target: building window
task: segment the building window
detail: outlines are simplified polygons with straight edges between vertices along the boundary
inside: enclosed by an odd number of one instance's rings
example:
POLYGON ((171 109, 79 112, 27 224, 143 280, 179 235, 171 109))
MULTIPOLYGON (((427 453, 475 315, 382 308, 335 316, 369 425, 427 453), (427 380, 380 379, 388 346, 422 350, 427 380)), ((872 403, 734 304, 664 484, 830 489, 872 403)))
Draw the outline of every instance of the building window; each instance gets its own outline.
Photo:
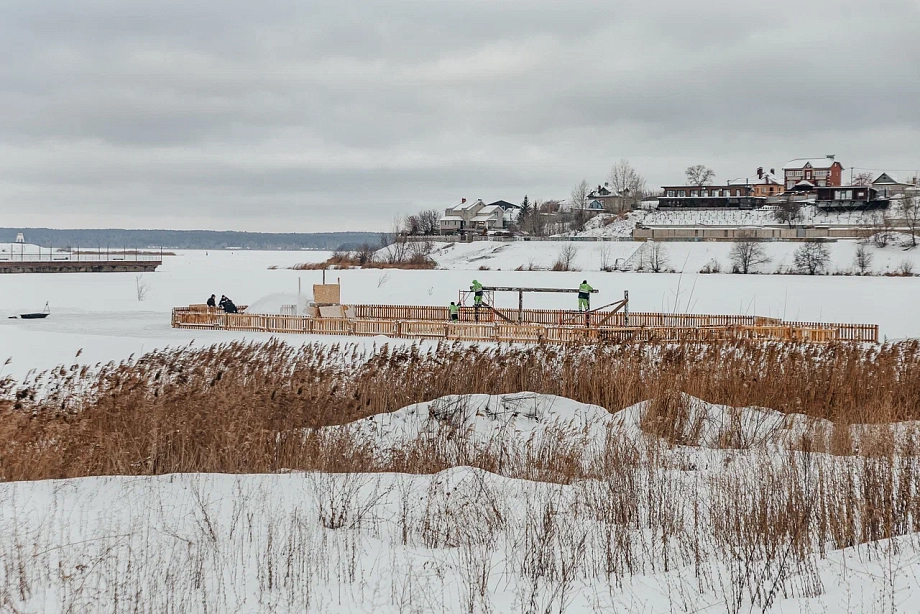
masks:
POLYGON ((675 197, 676 192, 674 191, 676 190, 668 190, 667 192, 667 196, 670 197, 675 197))
POLYGON ((706 197, 708 196, 708 192, 706 189, 702 189, 700 195, 702 197, 706 197))
POLYGON ((699 195, 697 190, 692 190, 691 193, 691 197, 696 197, 699 195))
POLYGON ((679 192, 679 196, 681 197, 685 197, 686 195, 686 191, 684 190, 680 190, 679 192))

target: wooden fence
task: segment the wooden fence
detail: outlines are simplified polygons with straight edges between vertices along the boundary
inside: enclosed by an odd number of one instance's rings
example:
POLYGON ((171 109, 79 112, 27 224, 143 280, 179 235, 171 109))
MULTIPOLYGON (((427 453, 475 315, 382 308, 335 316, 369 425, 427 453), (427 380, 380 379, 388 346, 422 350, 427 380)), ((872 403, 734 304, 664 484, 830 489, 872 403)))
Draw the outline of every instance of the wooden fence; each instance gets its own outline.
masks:
MULTIPOLYGON (((777 340, 795 342, 823 343, 836 341, 878 343, 878 325, 801 322, 785 322, 776 319, 746 316, 637 313, 628 315, 617 313, 601 326, 583 322, 586 315, 575 312, 576 320, 571 320, 573 311, 526 310, 524 323, 512 323, 491 317, 490 310, 482 309, 479 323, 467 317, 458 322, 448 322, 446 307, 355 305, 348 312, 354 311, 354 317, 328 318, 295 315, 229 314, 196 306, 175 308, 172 313, 173 328, 284 333, 362 336, 384 336, 398 338, 476 341, 574 343, 598 342, 661 341, 740 339, 777 340), (416 316, 402 319, 393 314, 416 316), (375 318, 357 314, 376 314, 375 318)), ((472 314, 474 308, 467 308, 467 315, 472 314)))

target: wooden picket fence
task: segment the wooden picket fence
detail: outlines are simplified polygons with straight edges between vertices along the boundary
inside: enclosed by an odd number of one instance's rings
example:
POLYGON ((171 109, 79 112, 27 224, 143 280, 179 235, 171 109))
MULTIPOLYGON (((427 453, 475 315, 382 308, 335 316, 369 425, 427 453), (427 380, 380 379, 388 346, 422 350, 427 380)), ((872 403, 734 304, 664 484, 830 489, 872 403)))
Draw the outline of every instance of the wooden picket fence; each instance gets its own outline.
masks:
MULTIPOLYGON (((498 318, 489 309, 481 308, 477 322, 474 307, 462 308, 460 322, 449 322, 447 308, 423 306, 355 305, 348 308, 349 317, 339 318, 239 313, 229 314, 195 305, 172 309, 173 328, 304 334, 361 336, 382 336, 398 338, 531 343, 579 343, 647 341, 700 341, 728 339, 774 340, 807 343, 850 342, 878 343, 878 325, 804 322, 785 322, 778 319, 748 316, 648 313, 614 314, 600 327, 578 312, 555 310, 524 310, 522 324, 498 318)), ((590 316, 596 322, 605 316, 600 312, 590 316)))

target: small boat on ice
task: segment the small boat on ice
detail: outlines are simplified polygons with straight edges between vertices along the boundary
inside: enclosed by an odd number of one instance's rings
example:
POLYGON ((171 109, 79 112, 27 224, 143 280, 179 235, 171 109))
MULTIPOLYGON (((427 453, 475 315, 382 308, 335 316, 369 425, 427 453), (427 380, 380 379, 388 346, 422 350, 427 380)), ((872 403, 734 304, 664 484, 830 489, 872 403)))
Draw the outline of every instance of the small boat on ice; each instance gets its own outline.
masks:
POLYGON ((20 314, 20 319, 42 319, 48 317, 50 314, 50 309, 49 304, 47 301, 43 311, 39 312, 20 314))

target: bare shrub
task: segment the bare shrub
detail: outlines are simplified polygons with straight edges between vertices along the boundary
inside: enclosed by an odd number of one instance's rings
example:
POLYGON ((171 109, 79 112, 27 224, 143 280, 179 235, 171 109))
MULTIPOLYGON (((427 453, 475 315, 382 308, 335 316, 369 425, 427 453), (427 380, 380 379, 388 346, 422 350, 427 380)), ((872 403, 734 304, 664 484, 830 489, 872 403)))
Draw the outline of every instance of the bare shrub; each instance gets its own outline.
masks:
POLYGON ((150 290, 150 286, 149 282, 145 281, 142 275, 135 276, 136 286, 136 296, 138 301, 141 302, 145 300, 150 290))
POLYGON ((602 271, 609 272, 613 271, 615 262, 611 260, 611 249, 610 245, 607 241, 603 241, 600 250, 600 267, 602 271))
POLYGON ((574 261, 578 253, 578 251, 572 242, 565 242, 559 253, 555 262, 550 269, 556 271, 572 271, 574 261))
POLYGON ((873 217, 870 226, 872 234, 871 237, 876 247, 883 248, 893 241, 895 234, 893 230, 890 218, 886 212, 876 212, 873 217))
POLYGON ((711 259, 700 271, 701 274, 713 274, 721 272, 721 266, 719 262, 715 259, 711 259))
POLYGON ((854 259, 855 266, 857 271, 860 275, 866 275, 871 271, 871 267, 874 257, 872 253, 868 249, 865 243, 860 243, 857 247, 854 259))
POLYGON ((904 258, 899 264, 896 270, 901 276, 913 276, 914 272, 914 263, 910 260, 904 258))
POLYGON ((830 260, 830 252, 828 248, 824 243, 816 242, 805 242, 794 253, 794 264, 797 271, 802 274, 814 275, 826 271, 830 260))

